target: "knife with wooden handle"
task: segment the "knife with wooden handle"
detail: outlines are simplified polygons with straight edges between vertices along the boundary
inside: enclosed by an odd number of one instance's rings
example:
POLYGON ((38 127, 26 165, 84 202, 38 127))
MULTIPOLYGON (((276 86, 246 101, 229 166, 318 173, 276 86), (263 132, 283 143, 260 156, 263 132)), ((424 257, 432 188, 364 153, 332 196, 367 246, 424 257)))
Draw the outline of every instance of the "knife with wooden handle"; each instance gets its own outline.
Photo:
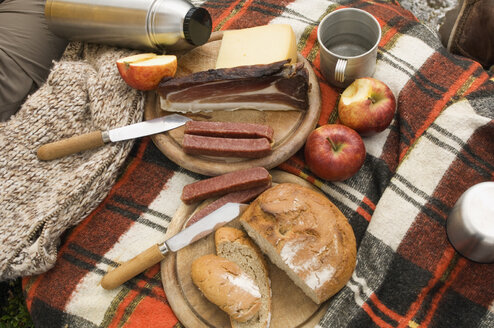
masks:
POLYGON ((106 131, 96 131, 72 137, 43 145, 37 150, 37 155, 40 160, 52 160, 72 154, 100 147, 107 143, 120 141, 142 137, 174 129, 185 124, 190 118, 177 114, 173 114, 151 120, 145 121, 130 125, 106 131))
POLYGON ((145 270, 164 259, 167 253, 177 251, 208 235, 215 230, 236 218, 246 209, 248 205, 239 203, 227 203, 221 207, 188 227, 167 240, 161 244, 154 245, 130 260, 110 271, 101 279, 101 286, 105 289, 114 289, 145 270))

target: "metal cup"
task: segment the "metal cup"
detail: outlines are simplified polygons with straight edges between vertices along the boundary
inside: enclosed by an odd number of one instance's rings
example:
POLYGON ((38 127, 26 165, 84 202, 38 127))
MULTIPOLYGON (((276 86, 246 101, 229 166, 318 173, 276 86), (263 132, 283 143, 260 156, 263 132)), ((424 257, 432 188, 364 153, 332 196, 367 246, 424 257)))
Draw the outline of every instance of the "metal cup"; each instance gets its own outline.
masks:
POLYGON ((381 28, 376 18, 364 10, 353 8, 344 8, 332 12, 323 18, 319 25, 317 35, 318 40, 320 47, 320 65, 322 73, 328 82, 334 86, 342 88, 347 86, 353 82, 357 78, 370 76, 374 73, 376 61, 378 45, 381 38, 381 28))
POLYGON ((474 261, 482 263, 489 263, 494 262, 494 182, 482 182, 467 189, 457 201, 448 217, 446 230, 450 242, 457 251, 464 256, 474 261))

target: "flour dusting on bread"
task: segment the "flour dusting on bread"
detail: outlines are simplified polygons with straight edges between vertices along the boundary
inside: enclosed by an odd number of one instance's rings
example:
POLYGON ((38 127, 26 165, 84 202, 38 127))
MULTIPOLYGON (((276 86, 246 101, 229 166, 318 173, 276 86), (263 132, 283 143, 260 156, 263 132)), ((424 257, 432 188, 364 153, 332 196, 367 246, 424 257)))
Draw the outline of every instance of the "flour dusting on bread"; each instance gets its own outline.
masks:
POLYGON ((356 243, 353 231, 347 220, 334 204, 323 195, 309 188, 290 183, 283 183, 269 189, 261 194, 242 215, 239 220, 249 235, 274 264, 286 272, 293 282, 303 290, 305 294, 316 303, 320 304, 340 290, 349 279, 355 267, 356 261, 356 243))
POLYGON ((261 296, 259 289, 259 288, 255 283, 253 279, 243 272, 242 273, 238 275, 234 275, 230 273, 226 273, 223 277, 223 279, 229 282, 233 285, 237 286, 241 289, 248 293, 257 298, 260 298, 261 296))

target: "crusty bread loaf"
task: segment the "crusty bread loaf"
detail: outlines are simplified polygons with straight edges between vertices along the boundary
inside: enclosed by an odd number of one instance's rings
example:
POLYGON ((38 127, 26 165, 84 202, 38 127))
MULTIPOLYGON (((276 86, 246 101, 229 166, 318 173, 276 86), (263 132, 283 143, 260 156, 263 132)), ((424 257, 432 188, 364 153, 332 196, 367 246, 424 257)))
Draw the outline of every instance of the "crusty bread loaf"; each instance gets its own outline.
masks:
POLYGON ((346 218, 331 201, 322 194, 306 187, 290 183, 284 183, 268 189, 255 199, 239 219, 242 225, 250 236, 275 265, 286 272, 296 285, 300 287, 308 297, 318 304, 322 303, 341 289, 350 278, 356 263, 356 243, 353 231, 346 218))
POLYGON ((216 251, 218 255, 236 263, 254 280, 259 288, 261 295, 261 304, 259 312, 252 318, 244 323, 231 318, 231 324, 233 328, 265 328, 269 327, 271 315, 271 296, 272 296, 268 271, 266 262, 263 255, 258 248, 247 236, 242 230, 229 227, 223 227, 216 230, 215 237, 216 251))
POLYGON ((245 273, 237 264, 224 258, 212 254, 208 254, 200 257, 193 261, 191 269, 191 277, 193 282, 202 292, 207 299, 218 306, 231 317, 240 322, 246 321, 252 318, 258 313, 261 306, 261 295, 258 287, 252 278, 245 273))

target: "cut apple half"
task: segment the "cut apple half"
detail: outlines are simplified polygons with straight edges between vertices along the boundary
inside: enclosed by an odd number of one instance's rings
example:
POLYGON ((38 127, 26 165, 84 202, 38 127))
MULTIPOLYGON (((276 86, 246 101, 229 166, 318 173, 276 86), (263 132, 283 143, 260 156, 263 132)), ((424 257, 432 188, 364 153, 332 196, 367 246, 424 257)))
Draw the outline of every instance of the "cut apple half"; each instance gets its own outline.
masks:
POLYGON ((355 130, 362 136, 370 136, 383 131, 389 126, 394 116, 396 108, 396 100, 391 90, 383 81, 370 77, 363 77, 356 80, 345 89, 341 95, 338 105, 338 115, 341 123, 355 130))
POLYGON ((117 64, 126 64, 135 63, 141 61, 150 59, 157 56, 155 53, 144 53, 140 54, 134 55, 119 59, 117 62, 117 64))
POLYGON ((121 76, 126 83, 133 88, 144 91, 156 89, 162 78, 174 76, 177 69, 177 58, 173 55, 157 55, 153 53, 145 53, 127 57, 117 60, 117 67, 121 76))

